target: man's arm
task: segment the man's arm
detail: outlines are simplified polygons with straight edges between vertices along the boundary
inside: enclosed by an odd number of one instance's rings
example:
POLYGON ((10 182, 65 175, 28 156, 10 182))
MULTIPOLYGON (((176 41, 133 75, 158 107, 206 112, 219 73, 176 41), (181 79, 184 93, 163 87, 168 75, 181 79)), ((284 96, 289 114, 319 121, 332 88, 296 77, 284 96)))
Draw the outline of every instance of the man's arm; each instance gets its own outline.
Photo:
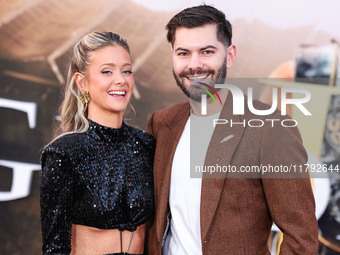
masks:
POLYGON ((270 213, 274 221, 283 233, 283 241, 280 248, 280 254, 317 254, 318 244, 318 230, 317 221, 315 215, 315 204, 310 182, 309 173, 304 171, 300 172, 299 166, 304 165, 307 161, 307 155, 302 143, 301 137, 296 127, 283 127, 280 124, 276 127, 269 127, 262 140, 261 149, 261 163, 264 165, 272 164, 270 165, 288 167, 291 171, 288 173, 281 172, 272 174, 264 174, 262 180, 266 198, 270 213), (294 169, 298 170, 295 173, 294 169))
MULTIPOLYGON (((154 216, 152 216, 147 222, 146 227, 146 231, 144 245, 144 254, 157 254, 156 252, 157 248, 157 244, 155 247, 156 236, 155 235, 154 216)), ((153 113, 149 116, 148 121, 148 125, 147 132, 152 135, 156 138, 154 128, 154 117, 155 113, 153 113)))
POLYGON ((154 136, 155 136, 154 133, 153 122, 155 113, 153 113, 149 116, 148 121, 148 127, 147 129, 148 133, 154 136))

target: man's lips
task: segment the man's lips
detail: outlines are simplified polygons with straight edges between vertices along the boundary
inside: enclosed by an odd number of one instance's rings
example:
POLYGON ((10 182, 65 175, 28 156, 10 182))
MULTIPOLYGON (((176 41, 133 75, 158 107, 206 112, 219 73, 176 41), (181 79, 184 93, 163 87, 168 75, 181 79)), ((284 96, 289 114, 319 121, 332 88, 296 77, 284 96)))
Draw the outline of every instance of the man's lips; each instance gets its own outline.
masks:
POLYGON ((111 96, 118 98, 124 98, 126 95, 127 94, 125 90, 112 90, 114 91, 110 91, 107 93, 111 96))
POLYGON ((191 81, 197 81, 205 79, 209 76, 209 74, 205 74, 203 75, 188 76, 185 77, 187 78, 191 81))

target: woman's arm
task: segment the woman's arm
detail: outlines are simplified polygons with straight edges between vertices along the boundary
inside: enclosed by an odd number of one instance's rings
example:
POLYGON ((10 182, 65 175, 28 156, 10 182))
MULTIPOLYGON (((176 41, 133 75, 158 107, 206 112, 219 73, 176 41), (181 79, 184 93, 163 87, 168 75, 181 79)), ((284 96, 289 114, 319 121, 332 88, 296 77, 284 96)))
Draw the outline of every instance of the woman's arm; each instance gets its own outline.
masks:
POLYGON ((43 254, 69 254, 71 251, 71 231, 70 210, 72 203, 72 188, 73 184, 71 172, 71 164, 68 156, 63 153, 53 148, 49 147, 43 151, 42 158, 41 157, 42 173, 40 192, 41 220, 43 247, 42 245, 43 254))

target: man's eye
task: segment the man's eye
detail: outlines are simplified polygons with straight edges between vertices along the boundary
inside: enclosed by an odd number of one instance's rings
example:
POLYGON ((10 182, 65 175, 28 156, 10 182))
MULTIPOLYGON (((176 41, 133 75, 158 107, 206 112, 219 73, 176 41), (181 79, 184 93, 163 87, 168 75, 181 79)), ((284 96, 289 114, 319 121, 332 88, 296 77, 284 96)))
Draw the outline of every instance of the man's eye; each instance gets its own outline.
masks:
POLYGON ((103 70, 102 73, 105 74, 111 74, 113 73, 109 70, 103 70))
POLYGON ((121 73, 125 74, 130 74, 134 73, 130 70, 126 70, 121 73))
POLYGON ((205 50, 204 52, 203 50, 203 55, 209 55, 215 53, 213 51, 209 50, 205 50))
POLYGON ((178 56, 187 56, 189 54, 186 52, 180 52, 179 51, 178 56))

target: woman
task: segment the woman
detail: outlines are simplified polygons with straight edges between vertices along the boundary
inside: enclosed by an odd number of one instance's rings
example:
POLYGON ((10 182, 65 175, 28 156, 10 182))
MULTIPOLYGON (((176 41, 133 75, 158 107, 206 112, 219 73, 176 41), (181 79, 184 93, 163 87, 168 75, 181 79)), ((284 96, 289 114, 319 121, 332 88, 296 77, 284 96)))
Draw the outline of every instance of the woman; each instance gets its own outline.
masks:
POLYGON ((72 58, 69 68, 64 100, 60 110, 62 135, 55 139, 44 149, 41 159, 42 168, 41 191, 41 217, 44 254, 144 254, 145 223, 153 212, 153 186, 152 167, 155 142, 152 136, 140 130, 126 125, 123 121, 123 114, 130 100, 134 84, 130 54, 127 42, 120 35, 109 32, 100 33, 94 32, 85 36, 74 46, 72 58))

